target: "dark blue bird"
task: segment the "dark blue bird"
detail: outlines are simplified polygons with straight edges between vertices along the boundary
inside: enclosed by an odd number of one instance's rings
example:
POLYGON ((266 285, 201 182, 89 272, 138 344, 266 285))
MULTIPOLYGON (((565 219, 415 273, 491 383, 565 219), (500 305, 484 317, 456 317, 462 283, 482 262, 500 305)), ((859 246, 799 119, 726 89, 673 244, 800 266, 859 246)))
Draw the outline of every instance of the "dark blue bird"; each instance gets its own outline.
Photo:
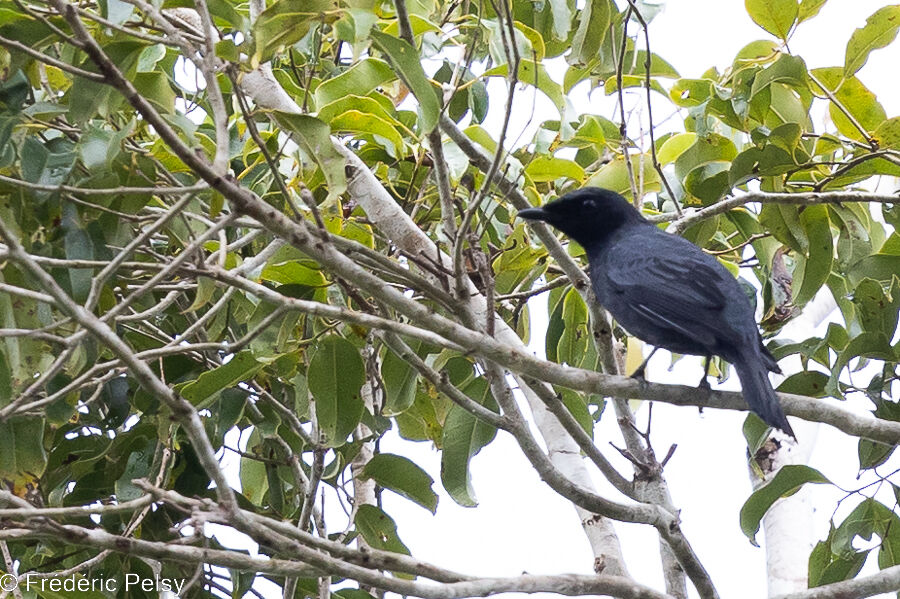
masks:
MULTIPOLYGON (((628 332, 656 348, 661 347, 676 353, 706 356, 718 355, 733 365, 741 381, 745 399, 751 410, 767 424, 795 436, 767 376, 768 371, 780 372, 777 362, 764 346, 747 296, 731 273, 715 259, 687 240, 664 232, 644 218, 625 198, 609 190, 588 187, 570 193, 541 207, 522 210, 517 214, 525 219, 545 221, 584 246, 589 262, 589 274, 597 299, 628 332)), ((649 356, 634 374, 641 378, 649 356)), ((705 374, 700 386, 708 386, 705 374)))

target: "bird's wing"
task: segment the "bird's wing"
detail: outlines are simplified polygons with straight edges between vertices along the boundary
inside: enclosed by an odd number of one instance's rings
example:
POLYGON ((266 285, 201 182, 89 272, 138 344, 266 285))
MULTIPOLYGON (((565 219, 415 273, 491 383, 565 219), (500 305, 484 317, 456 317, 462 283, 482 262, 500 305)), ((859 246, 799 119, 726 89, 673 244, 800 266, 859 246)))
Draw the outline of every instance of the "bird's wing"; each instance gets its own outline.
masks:
POLYGON ((723 276, 713 265, 695 255, 699 248, 679 245, 665 249, 674 252, 654 255, 646 251, 621 253, 606 262, 606 274, 612 291, 627 299, 630 308, 649 324, 673 329, 688 338, 707 347, 716 346, 716 338, 726 332, 717 330, 717 326, 722 324, 721 311, 726 307, 727 299, 721 287, 723 276))

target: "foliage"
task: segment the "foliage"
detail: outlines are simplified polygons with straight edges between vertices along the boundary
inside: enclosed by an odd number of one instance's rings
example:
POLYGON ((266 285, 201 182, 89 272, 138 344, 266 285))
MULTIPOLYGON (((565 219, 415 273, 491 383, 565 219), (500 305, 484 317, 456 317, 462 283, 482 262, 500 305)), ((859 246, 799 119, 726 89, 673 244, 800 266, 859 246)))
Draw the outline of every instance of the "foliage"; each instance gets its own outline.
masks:
MULTIPOLYGON (((647 45, 646 20, 628 1, 513 0, 507 4, 444 1, 276 0, 263 7, 227 0, 192 3, 106 0, 84 3, 0 0, 0 482, 0 510, 129 504, 93 520, 64 511, 53 518, 0 517, 0 535, 21 572, 90 567, 91 576, 149 572, 155 563, 166 578, 192 579, 202 563, 228 567, 226 587, 207 571, 186 596, 242 596, 257 573, 297 596, 311 596, 344 579, 413 596, 430 596, 413 574, 446 583, 455 575, 414 568, 400 557, 414 554, 375 497, 385 488, 440 516, 433 478, 406 456, 378 452, 378 440, 392 430, 410 442, 429 442, 442 451, 440 484, 460 506, 477 505, 470 461, 499 434, 512 433, 547 483, 587 511, 647 524, 638 510, 600 512, 602 504, 553 482, 564 466, 545 457, 510 399, 508 371, 555 412, 583 450, 610 397, 667 399, 665 385, 634 386, 592 371, 616 372, 612 356, 626 332, 608 330, 583 282, 581 249, 525 228, 515 211, 589 184, 626 194, 648 216, 710 251, 760 292, 761 325, 772 338, 822 292, 833 295, 841 315, 823 337, 768 341, 775 357, 799 356, 804 368, 785 380, 780 391, 810 398, 864 396, 874 414, 868 429, 853 428, 847 413, 813 398, 803 418, 828 422, 859 436, 859 465, 882 486, 894 484, 875 469, 889 459, 897 443, 900 286, 900 199, 870 191, 874 181, 900 177, 900 115, 889 115, 858 75, 870 55, 892 44, 900 28, 900 5, 882 7, 847 37, 845 64, 813 69, 788 49, 792 34, 820 11, 825 0, 746 0, 747 15, 764 30, 724 68, 687 79, 647 45), (262 554, 293 564, 282 569, 253 560, 215 537, 185 536, 179 527, 194 520, 226 523, 257 540, 262 554), (535 124, 533 138, 512 143, 505 124, 511 110, 530 110, 520 99, 523 85, 548 98, 559 113, 535 124), (542 292, 550 297, 545 361, 533 359, 522 343, 531 333, 528 299, 542 292), (232 503, 209 459, 240 452, 240 491, 232 503), (621 106, 606 116, 573 105, 569 97, 575 87, 616 98, 621 106), (121 545, 127 537, 162 546, 204 546, 223 553, 196 558, 121 545), (657 130, 646 109, 679 116, 657 130), (384 550, 366 562, 346 545, 384 550), (84 529, 116 535, 119 545, 104 545, 84 529), (830 123, 816 123, 817 108, 827 107, 830 123), (324 494, 332 504, 325 519, 317 502, 324 494), (28 534, 3 536, 8 521, 28 534), (492 90, 505 83, 510 102, 492 90)), ((900 565, 900 527, 896 507, 866 495, 810 554, 810 587, 855 578, 867 556, 853 539, 878 537, 878 568, 900 565)), ((739 521, 751 540, 772 503, 808 482, 830 484, 826 474, 799 465, 784 469, 749 497, 739 521)), ((663 480, 652 452, 634 437, 638 479, 663 480)), ((689 548, 677 557, 702 596, 711 596, 689 548)), ((754 454, 769 435, 749 419, 745 431, 754 454)), ((617 594, 602 576, 580 588, 583 594, 617 594)), ((368 592, 342 588, 335 596, 369 597, 368 592)))

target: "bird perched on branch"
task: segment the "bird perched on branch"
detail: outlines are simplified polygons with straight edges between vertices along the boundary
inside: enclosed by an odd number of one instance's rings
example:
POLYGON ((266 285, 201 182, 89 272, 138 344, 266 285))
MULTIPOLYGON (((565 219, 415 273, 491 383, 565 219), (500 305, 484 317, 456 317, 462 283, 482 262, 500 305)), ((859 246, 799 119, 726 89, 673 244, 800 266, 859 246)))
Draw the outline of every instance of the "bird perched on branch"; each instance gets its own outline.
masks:
POLYGON ((733 365, 740 379, 747 404, 765 423, 795 437, 768 377, 767 371, 780 372, 777 362, 764 346, 747 296, 731 273, 715 259, 687 240, 664 232, 648 221, 623 197, 609 190, 588 187, 570 193, 541 207, 522 210, 518 214, 521 218, 543 221, 558 229, 583 246, 589 259, 589 274, 597 299, 627 331, 655 348, 632 376, 642 378, 648 360, 659 347, 678 353, 706 356, 706 370, 700 386, 706 388, 710 356, 718 355, 733 365))

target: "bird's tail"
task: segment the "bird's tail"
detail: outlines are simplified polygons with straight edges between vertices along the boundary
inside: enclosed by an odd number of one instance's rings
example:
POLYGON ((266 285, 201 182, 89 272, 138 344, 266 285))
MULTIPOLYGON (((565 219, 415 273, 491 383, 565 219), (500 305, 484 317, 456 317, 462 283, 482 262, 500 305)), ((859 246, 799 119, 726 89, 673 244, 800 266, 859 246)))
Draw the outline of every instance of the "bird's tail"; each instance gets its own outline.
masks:
POLYGON ((767 373, 767 366, 761 356, 754 356, 733 363, 741 382, 744 397, 752 412, 758 415, 765 423, 778 429, 796 439, 795 435, 783 411, 767 373))

